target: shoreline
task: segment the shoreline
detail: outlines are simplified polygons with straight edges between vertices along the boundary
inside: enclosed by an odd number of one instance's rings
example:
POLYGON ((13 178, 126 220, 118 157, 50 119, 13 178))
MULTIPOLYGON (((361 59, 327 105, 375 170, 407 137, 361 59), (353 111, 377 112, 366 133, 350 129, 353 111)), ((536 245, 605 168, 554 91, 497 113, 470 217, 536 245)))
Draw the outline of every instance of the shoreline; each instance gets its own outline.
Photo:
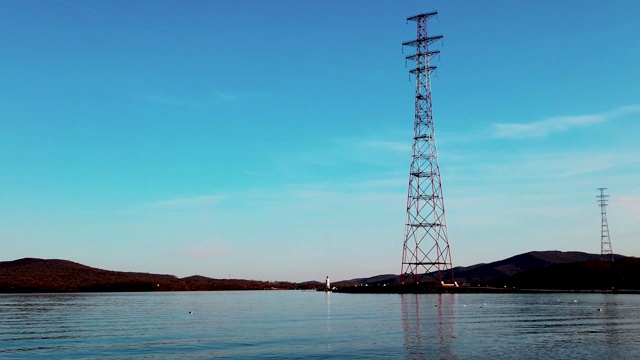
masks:
POLYGON ((519 293, 528 294, 561 293, 583 293, 587 294, 591 293, 612 294, 640 294, 640 290, 630 289, 605 290, 599 289, 524 289, 497 287, 461 287, 445 286, 447 287, 428 285, 397 285, 389 286, 372 285, 368 286, 358 286, 339 288, 332 291, 337 293, 360 294, 420 294, 467 293, 480 294, 484 293, 497 294, 508 294, 519 293))

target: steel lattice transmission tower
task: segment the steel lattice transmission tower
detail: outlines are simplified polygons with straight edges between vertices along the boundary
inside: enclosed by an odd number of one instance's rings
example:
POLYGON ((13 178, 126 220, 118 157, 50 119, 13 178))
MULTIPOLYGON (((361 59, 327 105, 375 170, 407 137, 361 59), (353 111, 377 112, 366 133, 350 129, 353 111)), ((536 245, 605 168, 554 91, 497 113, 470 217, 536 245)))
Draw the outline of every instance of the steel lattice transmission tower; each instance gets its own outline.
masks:
POLYGON ((608 225, 606 212, 606 208, 608 200, 609 195, 605 195, 604 192, 607 188, 598 188, 600 195, 596 196, 601 209, 601 260, 614 262, 614 256, 612 251, 608 225))
POLYGON ((449 281, 454 282, 451 257, 445 216, 445 212, 432 111, 432 100, 430 74, 437 68, 429 63, 434 55, 439 54, 438 50, 430 50, 428 46, 444 37, 440 35, 428 37, 427 21, 438 13, 432 12, 407 18, 407 21, 417 22, 417 39, 402 43, 402 45, 416 48, 415 54, 406 56, 407 60, 415 62, 415 67, 409 71, 415 78, 415 105, 414 132, 408 191, 405 233, 402 259, 401 282, 420 282, 430 273, 438 282, 449 281))

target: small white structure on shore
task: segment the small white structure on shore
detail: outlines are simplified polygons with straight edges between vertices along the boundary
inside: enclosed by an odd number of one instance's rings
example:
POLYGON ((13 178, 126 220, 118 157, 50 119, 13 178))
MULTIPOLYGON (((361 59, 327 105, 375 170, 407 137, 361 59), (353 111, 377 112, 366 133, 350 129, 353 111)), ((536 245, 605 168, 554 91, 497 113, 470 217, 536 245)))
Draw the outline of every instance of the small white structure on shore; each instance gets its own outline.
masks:
POLYGON ((330 291, 331 289, 330 279, 328 275, 326 278, 325 285, 325 291, 330 291))

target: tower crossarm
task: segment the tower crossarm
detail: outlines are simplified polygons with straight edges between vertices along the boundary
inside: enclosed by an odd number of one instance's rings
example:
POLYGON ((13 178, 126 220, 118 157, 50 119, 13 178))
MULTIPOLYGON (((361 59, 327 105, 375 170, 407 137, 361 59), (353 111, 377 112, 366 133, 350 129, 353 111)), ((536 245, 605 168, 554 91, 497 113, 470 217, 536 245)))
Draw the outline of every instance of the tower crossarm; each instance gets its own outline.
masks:
POLYGON ((425 72, 425 71, 429 73, 432 72, 437 69, 437 66, 423 66, 412 69, 409 72, 412 74, 420 73, 425 72))
POLYGON ((413 16, 407 18, 407 21, 419 21, 425 19, 427 19, 438 14, 438 12, 436 11, 432 11, 434 12, 425 13, 413 16))
POLYGON ((404 42, 403 41, 402 46, 419 46, 424 44, 429 45, 443 38, 443 35, 438 35, 436 36, 419 38, 415 40, 404 42))
POLYGON ((440 51, 438 50, 434 50, 436 51, 430 51, 422 53, 418 53, 411 55, 406 56, 405 58, 406 60, 415 61, 419 58, 426 56, 430 58, 436 55, 440 54, 440 51))

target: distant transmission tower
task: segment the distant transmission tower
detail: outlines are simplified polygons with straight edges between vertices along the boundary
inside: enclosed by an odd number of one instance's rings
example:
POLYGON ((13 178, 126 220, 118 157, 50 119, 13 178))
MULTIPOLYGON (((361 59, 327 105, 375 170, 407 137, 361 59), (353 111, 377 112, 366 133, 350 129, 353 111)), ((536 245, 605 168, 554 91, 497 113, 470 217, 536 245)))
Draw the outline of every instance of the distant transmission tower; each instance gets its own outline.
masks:
POLYGON ((416 48, 416 53, 405 58, 415 62, 415 67, 408 72, 416 77, 414 131, 408 192, 405 233, 403 251, 401 277, 401 282, 420 282, 429 273, 439 282, 448 281, 454 282, 451 257, 445 217, 445 213, 432 112, 432 103, 430 75, 437 67, 430 65, 430 60, 434 55, 439 54, 439 50, 429 51, 429 45, 443 38, 442 35, 428 37, 427 20, 438 13, 431 12, 407 18, 407 21, 415 21, 417 25, 417 39, 401 44, 416 48))
POLYGON ((614 260, 609 233, 606 211, 606 208, 608 200, 606 199, 610 196, 604 194, 605 188, 598 188, 600 195, 596 196, 601 209, 601 261, 609 261, 613 262, 614 260))

